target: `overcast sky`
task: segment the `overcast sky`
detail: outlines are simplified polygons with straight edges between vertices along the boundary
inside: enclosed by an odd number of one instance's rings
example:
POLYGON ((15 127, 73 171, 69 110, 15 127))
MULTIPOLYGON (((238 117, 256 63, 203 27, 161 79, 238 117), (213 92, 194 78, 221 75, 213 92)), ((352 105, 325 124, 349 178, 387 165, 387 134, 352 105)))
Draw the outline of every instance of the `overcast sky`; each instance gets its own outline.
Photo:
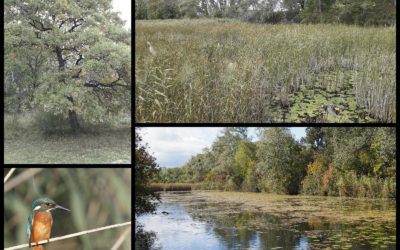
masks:
MULTIPOLYGON (((144 142, 148 143, 150 153, 156 157, 158 164, 162 167, 180 167, 189 160, 191 156, 202 152, 202 149, 206 147, 210 147, 220 133, 223 128, 209 128, 202 127, 198 128, 188 127, 180 127, 176 128, 170 127, 159 127, 157 128, 141 128, 140 133, 144 142)), ((305 127, 299 127, 290 129, 296 140, 298 140, 305 135, 305 127)), ((257 138, 255 128, 249 128, 248 134, 254 142, 257 138)))
POLYGON ((131 27, 131 0, 113 0, 112 4, 114 10, 120 12, 120 17, 125 21, 125 27, 128 29, 132 28, 131 27))

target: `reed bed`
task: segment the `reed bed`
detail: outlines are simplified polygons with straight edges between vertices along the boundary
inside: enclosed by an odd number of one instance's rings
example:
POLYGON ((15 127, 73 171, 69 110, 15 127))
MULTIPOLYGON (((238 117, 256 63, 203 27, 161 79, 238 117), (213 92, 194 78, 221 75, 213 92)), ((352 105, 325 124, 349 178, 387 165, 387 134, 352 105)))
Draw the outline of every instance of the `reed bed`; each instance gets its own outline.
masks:
POLYGON ((277 104, 283 109, 290 104, 289 97, 293 93, 323 85, 329 90, 340 89, 345 83, 343 73, 351 74, 354 97, 358 106, 364 108, 370 116, 383 122, 396 122, 396 85, 395 81, 396 69, 396 27, 362 27, 326 24, 305 25, 301 24, 279 25, 266 25, 242 23, 237 21, 197 20, 165 20, 163 21, 135 21, 135 88, 136 122, 281 122, 271 115, 277 104), (317 82, 316 77, 327 72, 338 76, 335 81, 317 82), (150 53, 148 41, 151 45, 154 53, 150 53))
POLYGON ((151 191, 191 191, 192 189, 192 185, 189 183, 151 183, 149 187, 151 191))

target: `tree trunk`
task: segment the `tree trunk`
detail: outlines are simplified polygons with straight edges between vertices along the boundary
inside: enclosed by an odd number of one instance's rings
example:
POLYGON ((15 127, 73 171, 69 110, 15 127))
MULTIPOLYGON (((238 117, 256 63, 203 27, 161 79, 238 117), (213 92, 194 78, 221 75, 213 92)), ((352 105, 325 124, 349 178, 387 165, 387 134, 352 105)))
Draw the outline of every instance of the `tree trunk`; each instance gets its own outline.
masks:
POLYGON ((73 130, 78 130, 80 127, 77 117, 77 115, 75 111, 73 110, 69 110, 68 113, 69 117, 69 121, 70 125, 73 130))
POLYGON ((319 20, 321 23, 322 19, 322 11, 321 0, 317 0, 316 9, 317 7, 317 12, 319 16, 319 20))
POLYGON ((300 5, 301 7, 302 12, 303 11, 305 6, 305 0, 299 0, 300 5))
POLYGON ((59 47, 58 46, 55 48, 56 56, 57 54, 57 58, 59 65, 59 71, 63 71, 65 66, 66 60, 63 58, 62 53, 63 50, 59 47))

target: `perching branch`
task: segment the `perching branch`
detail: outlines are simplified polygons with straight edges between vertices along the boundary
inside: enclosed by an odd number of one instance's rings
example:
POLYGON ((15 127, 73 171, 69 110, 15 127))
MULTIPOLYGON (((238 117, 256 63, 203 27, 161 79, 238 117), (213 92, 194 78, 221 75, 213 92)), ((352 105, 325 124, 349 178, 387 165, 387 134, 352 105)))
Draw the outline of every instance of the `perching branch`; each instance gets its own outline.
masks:
MULTIPOLYGON (((108 226, 95 229, 89 230, 84 231, 63 236, 59 237, 51 238, 53 239, 39 241, 36 245, 36 243, 31 243, 31 245, 32 247, 38 245, 44 244, 49 242, 53 242, 65 239, 71 238, 85 234, 87 234, 108 229, 120 227, 128 225, 131 225, 131 221, 129 222, 122 223, 120 224, 116 224, 108 226)), ((5 250, 9 250, 20 249, 25 247, 29 247, 29 244, 24 244, 16 246, 15 246, 3 249, 5 250)))
POLYGON ((6 182, 16 169, 17 168, 12 168, 5 177, 4 180, 4 184, 6 182))

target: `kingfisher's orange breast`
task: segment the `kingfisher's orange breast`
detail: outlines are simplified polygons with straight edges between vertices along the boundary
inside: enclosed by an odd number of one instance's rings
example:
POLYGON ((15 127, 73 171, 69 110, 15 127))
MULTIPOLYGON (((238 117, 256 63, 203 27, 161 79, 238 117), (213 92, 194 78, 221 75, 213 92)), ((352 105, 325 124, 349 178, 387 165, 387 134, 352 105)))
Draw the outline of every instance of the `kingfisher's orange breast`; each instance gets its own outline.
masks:
POLYGON ((50 212, 42 211, 36 211, 35 214, 32 227, 31 236, 30 242, 40 242, 38 241, 50 239, 51 230, 52 224, 52 216, 50 212))

